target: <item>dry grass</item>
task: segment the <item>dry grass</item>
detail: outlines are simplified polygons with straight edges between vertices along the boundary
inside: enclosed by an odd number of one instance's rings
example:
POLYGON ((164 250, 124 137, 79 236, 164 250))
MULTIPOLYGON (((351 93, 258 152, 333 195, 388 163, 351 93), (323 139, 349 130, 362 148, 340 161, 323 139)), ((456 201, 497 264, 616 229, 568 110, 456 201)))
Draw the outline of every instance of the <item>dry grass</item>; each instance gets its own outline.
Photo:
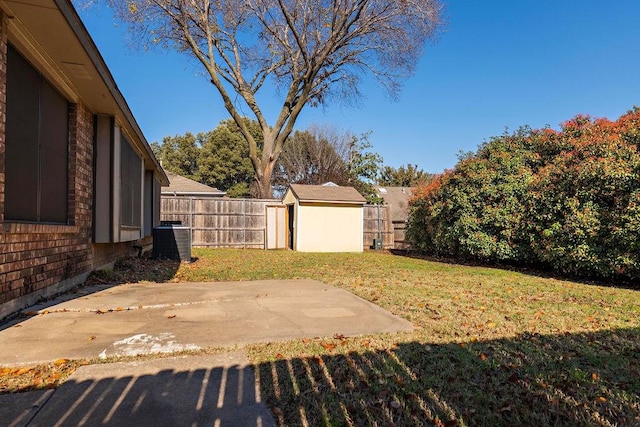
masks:
POLYGON ((372 252, 361 254, 304 254, 286 251, 220 250, 194 250, 197 262, 182 265, 144 261, 124 262, 121 269, 97 278, 102 281, 220 281, 283 278, 314 278, 347 290, 413 322, 416 328, 414 332, 360 337, 312 338, 288 342, 249 346, 247 350, 255 368, 263 399, 271 408, 279 425, 640 425, 640 294, 635 290, 584 284, 496 269, 453 265, 372 252))

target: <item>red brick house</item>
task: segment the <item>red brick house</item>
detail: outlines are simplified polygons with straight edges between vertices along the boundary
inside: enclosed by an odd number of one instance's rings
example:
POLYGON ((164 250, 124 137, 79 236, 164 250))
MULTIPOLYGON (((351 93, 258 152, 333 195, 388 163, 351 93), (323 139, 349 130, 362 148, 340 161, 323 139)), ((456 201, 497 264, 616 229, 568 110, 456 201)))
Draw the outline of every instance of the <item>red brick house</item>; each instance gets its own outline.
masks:
POLYGON ((119 258, 134 253, 139 247, 150 243, 153 227, 159 223, 160 188, 169 182, 150 148, 98 50, 69 0, 32 0, 28 1, 0 1, 0 319, 42 298, 61 292, 82 282, 91 271, 109 265, 119 258))

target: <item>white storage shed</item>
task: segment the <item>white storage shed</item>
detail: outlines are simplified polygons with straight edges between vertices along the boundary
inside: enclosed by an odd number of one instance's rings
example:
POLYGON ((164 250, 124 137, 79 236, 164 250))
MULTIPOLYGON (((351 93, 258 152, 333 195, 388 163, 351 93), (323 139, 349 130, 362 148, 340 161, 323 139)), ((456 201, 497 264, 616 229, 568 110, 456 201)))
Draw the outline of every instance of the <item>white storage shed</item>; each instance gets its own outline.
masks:
POLYGON ((294 250, 305 252, 363 252, 363 207, 367 201, 354 187, 347 187, 291 184, 283 199, 283 204, 287 206, 289 239, 289 247, 294 250))

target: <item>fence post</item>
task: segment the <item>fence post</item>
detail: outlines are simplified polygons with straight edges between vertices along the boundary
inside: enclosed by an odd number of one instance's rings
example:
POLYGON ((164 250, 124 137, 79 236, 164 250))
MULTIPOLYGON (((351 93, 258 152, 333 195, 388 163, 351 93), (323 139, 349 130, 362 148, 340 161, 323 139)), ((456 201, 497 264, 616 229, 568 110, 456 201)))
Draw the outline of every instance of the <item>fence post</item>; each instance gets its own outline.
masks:
POLYGON ((380 219, 380 205, 378 202, 377 207, 377 234, 378 239, 381 239, 380 219))
POLYGON ((246 249, 246 199, 243 199, 242 203, 243 223, 243 249, 246 249))
POLYGON ((194 239, 194 209, 193 196, 190 196, 189 218, 189 223, 191 238, 191 245, 193 245, 194 239))

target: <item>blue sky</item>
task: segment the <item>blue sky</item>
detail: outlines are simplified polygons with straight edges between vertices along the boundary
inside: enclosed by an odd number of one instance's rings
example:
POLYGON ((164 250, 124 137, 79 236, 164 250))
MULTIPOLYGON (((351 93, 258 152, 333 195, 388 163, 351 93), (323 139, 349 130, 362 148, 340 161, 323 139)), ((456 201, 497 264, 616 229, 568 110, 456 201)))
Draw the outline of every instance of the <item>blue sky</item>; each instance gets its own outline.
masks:
MULTIPOLYGON (((391 101, 381 88, 372 83, 364 83, 361 90, 365 95, 357 108, 334 104, 324 108, 306 108, 295 127, 302 130, 311 124, 329 125, 356 134, 371 131, 372 150, 381 154, 385 165, 397 167, 410 162, 431 173, 455 166, 458 152, 474 150, 485 140, 523 125, 539 128, 548 125, 554 127, 580 113, 614 119, 640 103, 640 0, 500 0, 484 1, 445 1, 448 22, 436 43, 427 45, 414 76, 406 82, 398 101, 391 101)), ((93 6, 80 14, 149 142, 161 141, 164 136, 211 130, 228 116, 217 93, 194 61, 178 53, 155 51, 146 52, 133 46, 124 27, 118 25, 107 10, 93 6)), ((268 116, 276 114, 278 105, 270 97, 264 98, 268 116)))

